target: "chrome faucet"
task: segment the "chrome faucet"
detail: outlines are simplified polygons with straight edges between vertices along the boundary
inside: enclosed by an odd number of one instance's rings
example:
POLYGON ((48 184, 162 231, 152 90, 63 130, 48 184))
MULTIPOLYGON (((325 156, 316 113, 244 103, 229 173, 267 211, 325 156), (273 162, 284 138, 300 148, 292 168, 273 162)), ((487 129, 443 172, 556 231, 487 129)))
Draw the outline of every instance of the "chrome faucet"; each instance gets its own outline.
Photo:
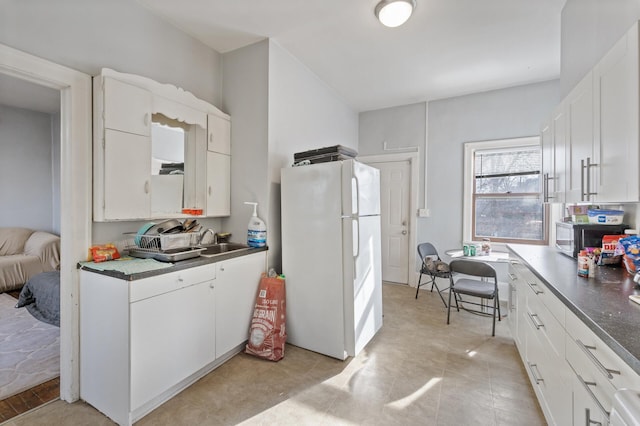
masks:
POLYGON ((199 244, 202 245, 203 241, 204 241, 207 234, 210 232, 213 238, 213 244, 217 244, 218 242, 218 235, 212 228, 208 228, 202 232, 199 239, 199 244))

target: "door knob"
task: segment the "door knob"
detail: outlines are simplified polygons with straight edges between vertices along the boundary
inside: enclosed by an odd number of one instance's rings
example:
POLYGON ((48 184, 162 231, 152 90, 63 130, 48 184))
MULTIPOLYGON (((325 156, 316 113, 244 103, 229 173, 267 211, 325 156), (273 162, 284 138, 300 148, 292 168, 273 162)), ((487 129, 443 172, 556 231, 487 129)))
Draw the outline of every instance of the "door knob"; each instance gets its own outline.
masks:
POLYGON ((401 233, 403 234, 401 235, 407 235, 407 231, 405 230, 404 229, 401 233))

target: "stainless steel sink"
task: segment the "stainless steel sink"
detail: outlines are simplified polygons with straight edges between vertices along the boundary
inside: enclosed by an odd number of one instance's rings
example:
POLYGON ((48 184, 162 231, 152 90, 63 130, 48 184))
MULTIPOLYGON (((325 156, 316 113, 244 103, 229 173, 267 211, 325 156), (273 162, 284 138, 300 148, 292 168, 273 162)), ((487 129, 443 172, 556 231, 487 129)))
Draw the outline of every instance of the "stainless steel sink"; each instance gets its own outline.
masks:
POLYGON ((199 254, 202 256, 211 257, 223 254, 234 251, 244 250, 248 250, 252 248, 245 244, 230 242, 224 242, 226 243, 221 243, 209 245, 202 245, 198 247, 205 249, 199 254))

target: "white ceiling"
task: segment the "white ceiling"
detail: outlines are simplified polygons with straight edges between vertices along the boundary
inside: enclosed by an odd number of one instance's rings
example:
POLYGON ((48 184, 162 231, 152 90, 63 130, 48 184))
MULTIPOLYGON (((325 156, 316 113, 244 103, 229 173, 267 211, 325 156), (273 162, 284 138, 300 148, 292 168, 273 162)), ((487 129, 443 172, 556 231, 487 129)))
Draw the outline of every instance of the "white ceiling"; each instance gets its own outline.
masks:
POLYGON ((558 78, 560 73, 560 14, 566 0, 417 0, 417 8, 408 22, 399 28, 386 28, 375 19, 374 10, 377 0, 157 0, 137 0, 148 9, 221 53, 231 51, 269 37, 295 56, 356 110, 363 111, 448 97, 558 78))

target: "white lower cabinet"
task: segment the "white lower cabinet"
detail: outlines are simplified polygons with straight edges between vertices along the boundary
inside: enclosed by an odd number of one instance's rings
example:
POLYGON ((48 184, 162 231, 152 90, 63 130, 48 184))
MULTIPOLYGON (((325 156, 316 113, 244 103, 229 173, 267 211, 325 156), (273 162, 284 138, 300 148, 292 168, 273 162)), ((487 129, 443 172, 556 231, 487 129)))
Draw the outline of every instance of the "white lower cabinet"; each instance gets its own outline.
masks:
POLYGON ((131 405, 134 409, 146 403, 215 360, 215 333, 214 286, 215 280, 211 280, 131 303, 130 310, 131 383, 131 405))
POLYGON ((543 302, 549 297, 544 291, 542 286, 532 274, 523 274, 526 278, 524 286, 520 290, 526 293, 526 318, 521 318, 526 324, 524 332, 525 347, 524 358, 528 373, 546 419, 549 424, 562 425, 571 424, 572 415, 571 406, 571 385, 568 373, 568 366, 565 360, 564 331, 563 324, 553 315, 543 302), (544 293, 546 298, 541 298, 544 293))
POLYGON ((84 270, 80 270, 80 397, 120 425, 130 425, 227 360, 241 349, 247 337, 259 280, 266 267, 266 250, 219 262, 131 281, 84 270))
POLYGON ((608 424, 608 420, 616 390, 624 388, 640 389, 640 377, 582 322, 572 312, 567 312, 567 332, 566 337, 567 359, 575 375, 575 379, 573 386, 574 396, 573 400, 574 408, 574 425, 596 424, 600 422, 604 425, 608 424), (588 418, 592 423, 586 423, 588 418))
POLYGON ((253 314, 260 276, 256 276, 255 271, 264 269, 265 258, 256 256, 231 259, 217 263, 216 306, 215 312, 216 320, 215 346, 216 358, 223 357, 247 339, 253 314))
POLYGON ((540 280, 523 263, 519 258, 514 256, 510 261, 509 274, 517 295, 517 317, 514 339, 547 422, 551 425, 599 425, 604 426, 608 425, 614 394, 619 388, 640 389, 640 376, 620 358, 581 320, 540 280))

